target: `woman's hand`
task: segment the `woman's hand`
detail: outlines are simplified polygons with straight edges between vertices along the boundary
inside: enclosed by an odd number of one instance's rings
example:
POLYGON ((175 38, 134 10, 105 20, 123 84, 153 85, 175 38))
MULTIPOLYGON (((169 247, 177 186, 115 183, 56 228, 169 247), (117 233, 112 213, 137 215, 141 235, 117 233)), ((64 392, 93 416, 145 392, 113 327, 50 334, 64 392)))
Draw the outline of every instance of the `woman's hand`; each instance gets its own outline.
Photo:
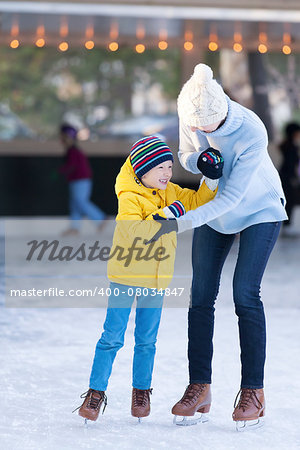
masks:
POLYGON ((220 152, 210 147, 206 150, 201 153, 198 159, 197 164, 198 169, 202 172, 203 175, 211 179, 218 179, 223 175, 224 160, 220 152))
POLYGON ((153 215, 153 219, 159 222, 161 226, 160 228, 150 240, 144 243, 147 245, 158 240, 162 235, 170 233, 174 231, 177 232, 178 230, 177 220, 175 219, 166 219, 158 214, 154 214, 156 215, 153 215))

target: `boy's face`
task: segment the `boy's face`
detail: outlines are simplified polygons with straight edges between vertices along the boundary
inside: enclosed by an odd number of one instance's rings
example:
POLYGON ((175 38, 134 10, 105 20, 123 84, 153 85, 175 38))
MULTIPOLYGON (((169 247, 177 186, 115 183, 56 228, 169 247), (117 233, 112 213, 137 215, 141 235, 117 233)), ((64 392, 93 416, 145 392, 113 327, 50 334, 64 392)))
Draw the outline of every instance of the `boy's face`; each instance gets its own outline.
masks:
POLYGON ((141 180, 144 186, 150 188, 154 188, 164 190, 166 189, 168 183, 172 176, 172 171, 173 163, 170 159, 170 161, 165 161, 157 166, 153 168, 142 177, 141 180))

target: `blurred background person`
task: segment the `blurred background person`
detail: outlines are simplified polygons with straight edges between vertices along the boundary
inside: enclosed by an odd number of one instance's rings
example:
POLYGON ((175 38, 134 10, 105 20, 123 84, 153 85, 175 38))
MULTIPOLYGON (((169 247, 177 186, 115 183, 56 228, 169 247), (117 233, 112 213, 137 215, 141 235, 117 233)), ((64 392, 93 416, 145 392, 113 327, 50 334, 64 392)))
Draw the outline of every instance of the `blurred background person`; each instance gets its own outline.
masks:
POLYGON ((300 124, 292 122, 286 125, 284 132, 284 138, 279 147, 282 157, 282 161, 280 171, 280 175, 287 203, 286 204, 286 209, 289 219, 283 222, 286 232, 286 227, 290 226, 292 222, 293 212, 294 208, 299 202, 299 164, 300 160, 299 156, 300 148, 300 124))
POLYGON ((84 215, 95 222, 100 231, 103 227, 106 214, 90 200, 92 189, 92 171, 88 159, 79 147, 77 139, 77 130, 72 126, 68 124, 62 124, 60 128, 60 140, 66 152, 64 164, 58 169, 59 173, 63 174, 66 178, 69 184, 69 203, 71 223, 70 228, 65 231, 63 235, 79 234, 80 221, 84 215))

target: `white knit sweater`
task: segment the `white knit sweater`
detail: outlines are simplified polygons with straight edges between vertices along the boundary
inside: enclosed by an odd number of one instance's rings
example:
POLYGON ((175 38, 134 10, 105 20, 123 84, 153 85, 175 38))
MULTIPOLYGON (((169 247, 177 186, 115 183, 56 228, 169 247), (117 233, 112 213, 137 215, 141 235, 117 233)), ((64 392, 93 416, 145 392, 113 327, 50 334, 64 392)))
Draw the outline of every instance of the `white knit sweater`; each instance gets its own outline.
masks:
POLYGON ((206 133, 199 130, 193 133, 189 127, 180 122, 180 134, 179 157, 182 166, 193 173, 200 173, 197 167, 197 160, 200 152, 210 147, 217 149, 221 152, 224 158, 224 168, 223 175, 219 182, 218 194, 214 200, 186 214, 178 219, 178 227, 180 232, 206 224, 217 231, 226 234, 237 233, 254 224, 267 222, 284 221, 287 217, 284 206, 285 199, 278 173, 271 160, 267 150, 268 140, 265 126, 255 113, 233 101, 227 97, 229 110, 225 123, 214 132, 206 133))

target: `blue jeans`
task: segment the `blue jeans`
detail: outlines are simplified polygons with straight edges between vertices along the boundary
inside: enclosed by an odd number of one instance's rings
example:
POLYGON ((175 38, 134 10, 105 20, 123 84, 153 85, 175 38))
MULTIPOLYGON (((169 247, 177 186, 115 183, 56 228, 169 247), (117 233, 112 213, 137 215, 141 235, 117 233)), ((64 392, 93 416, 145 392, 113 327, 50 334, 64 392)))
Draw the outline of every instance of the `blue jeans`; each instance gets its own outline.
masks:
POLYGON ((98 222, 102 221, 105 217, 105 213, 93 203, 90 200, 91 193, 92 189, 92 179, 80 179, 69 183, 70 205, 70 213, 72 224, 72 228, 78 229, 80 225, 80 220, 82 216, 86 216, 90 219, 94 221, 98 222))
POLYGON ((151 289, 133 287, 115 283, 111 283, 110 286, 112 293, 109 298, 107 313, 104 325, 104 330, 96 346, 95 354, 90 379, 90 388, 97 390, 105 391, 110 377, 114 360, 117 352, 124 344, 124 337, 133 301, 136 297, 137 301, 135 323, 135 342, 133 364, 133 377, 132 386, 136 388, 145 390, 151 387, 152 374, 153 370, 157 336, 161 315, 163 299, 163 295, 158 294, 157 291, 151 289), (149 295, 143 295, 143 289, 144 293, 149 295), (142 292, 138 292, 141 288, 142 292))
MULTIPOLYGON (((266 328, 263 304, 260 298, 260 285, 269 257, 277 239, 280 229, 280 222, 256 224, 247 228, 240 233, 239 251, 233 279, 233 297, 235 305, 235 312, 238 317, 242 372, 241 377, 241 388, 263 388, 266 341, 266 328)), ((222 234, 205 225, 194 230, 192 257, 193 269, 193 277, 191 295, 191 303, 188 315, 188 334, 189 340, 188 347, 189 369, 190 383, 211 383, 211 365, 213 353, 214 304, 218 294, 222 268, 234 240, 236 234, 222 234)))

